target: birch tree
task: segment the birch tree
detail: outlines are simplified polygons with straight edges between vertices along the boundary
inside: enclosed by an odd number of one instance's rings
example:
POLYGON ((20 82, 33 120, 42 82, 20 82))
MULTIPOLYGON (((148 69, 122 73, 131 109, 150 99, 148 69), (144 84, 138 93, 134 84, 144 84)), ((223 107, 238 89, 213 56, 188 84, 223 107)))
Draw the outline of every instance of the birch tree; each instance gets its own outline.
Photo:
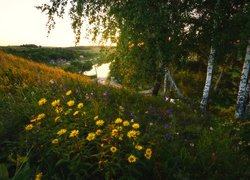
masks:
POLYGON ((208 103, 209 91, 211 86, 212 80, 213 69, 215 56, 215 49, 212 45, 211 47, 210 54, 208 59, 207 72, 205 86, 203 92, 202 101, 201 99, 200 107, 202 112, 206 112, 206 108, 208 103))
POLYGON ((243 118, 244 110, 244 106, 246 99, 247 87, 247 83, 249 71, 250 63, 250 37, 248 40, 248 43, 245 58, 242 71, 240 83, 239 88, 237 99, 237 103, 236 108, 235 115, 237 119, 241 119, 243 118))
MULTIPOLYGON (((209 91, 211 87, 212 80, 213 70, 215 55, 216 50, 215 49, 215 37, 212 37, 212 44, 210 50, 210 52, 208 60, 207 71, 206 80, 203 92, 202 101, 201 99, 200 107, 202 112, 206 112, 207 105, 208 103, 209 91)), ((220 0, 217 0, 214 11, 214 15, 216 16, 216 15, 218 16, 219 15, 218 11, 220 4, 220 0)), ((215 34, 218 27, 217 17, 216 18, 214 17, 213 31, 214 31, 213 36, 215 36, 214 34, 215 34)))

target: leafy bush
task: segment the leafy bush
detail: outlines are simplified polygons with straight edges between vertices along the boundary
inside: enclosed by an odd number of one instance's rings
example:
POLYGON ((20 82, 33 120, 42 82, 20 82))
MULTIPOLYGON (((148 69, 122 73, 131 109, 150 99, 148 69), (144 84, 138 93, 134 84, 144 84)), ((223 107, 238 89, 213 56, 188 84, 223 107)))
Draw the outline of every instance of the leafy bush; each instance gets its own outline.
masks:
POLYGON ((92 69, 92 66, 94 64, 90 61, 81 62, 79 61, 73 61, 70 63, 71 64, 62 68, 66 71, 67 71, 76 73, 88 71, 92 69))

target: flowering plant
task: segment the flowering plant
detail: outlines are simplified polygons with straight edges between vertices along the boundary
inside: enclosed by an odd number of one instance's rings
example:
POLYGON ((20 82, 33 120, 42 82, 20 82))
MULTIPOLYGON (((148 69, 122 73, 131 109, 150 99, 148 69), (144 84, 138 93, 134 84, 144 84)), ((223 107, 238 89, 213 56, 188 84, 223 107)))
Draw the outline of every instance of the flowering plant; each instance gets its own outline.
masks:
POLYGON ((134 120, 125 120, 120 117, 110 120, 101 119, 101 115, 91 114, 90 107, 84 102, 85 100, 80 101, 74 98, 71 89, 61 98, 56 98, 52 100, 48 100, 44 97, 39 100, 38 104, 41 108, 42 112, 32 117, 30 121, 24 128, 26 132, 28 145, 37 147, 38 151, 34 152, 35 159, 39 159, 36 165, 43 170, 43 175, 60 177, 67 176, 64 171, 70 171, 69 178, 80 176, 97 176, 111 178, 132 175, 136 169, 130 166, 137 166, 142 168, 142 164, 146 163, 152 158, 153 152, 150 143, 143 140, 143 135, 140 124, 134 120), (52 163, 56 167, 57 171, 51 171, 52 163), (50 165, 46 164, 49 159, 50 165), (50 161, 52 157, 53 162, 50 161))

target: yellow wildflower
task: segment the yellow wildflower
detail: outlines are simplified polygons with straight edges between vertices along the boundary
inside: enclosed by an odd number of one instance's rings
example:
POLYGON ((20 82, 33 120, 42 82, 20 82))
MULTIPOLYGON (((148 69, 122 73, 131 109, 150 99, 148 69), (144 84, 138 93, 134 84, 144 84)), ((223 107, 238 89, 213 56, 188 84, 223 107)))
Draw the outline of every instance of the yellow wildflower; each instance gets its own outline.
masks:
POLYGON ((136 45, 140 47, 144 45, 144 42, 140 42, 136 45))
POLYGON ((96 120, 100 117, 98 115, 94 117, 94 120, 96 120))
POLYGON ((41 119, 45 118, 45 114, 43 112, 41 115, 40 113, 37 117, 37 120, 41 120, 41 119))
POLYGON ((56 122, 58 122, 60 120, 60 116, 58 116, 53 120, 56 122))
POLYGON ((35 119, 30 120, 31 124, 32 123, 37 121, 36 117, 35 119))
POLYGON ((98 165, 100 169, 104 164, 104 161, 98 161, 98 165))
POLYGON ((134 130, 132 130, 128 132, 127 135, 129 138, 136 138, 137 134, 138 133, 134 130))
POLYGON ((116 124, 122 123, 122 119, 121 118, 117 118, 115 121, 116 124))
POLYGON ((53 107, 61 105, 60 104, 60 100, 58 99, 56 100, 54 100, 51 104, 53 107))
POLYGON ((128 122, 127 120, 123 122, 123 126, 129 126, 130 125, 129 120, 128 122))
POLYGON ((117 129, 118 131, 122 131, 123 127, 122 126, 118 126, 117 129))
POLYGON ((111 136, 117 136, 118 134, 118 130, 117 129, 113 129, 111 133, 111 136))
POLYGON ((59 141, 57 138, 52 140, 52 144, 57 144, 59 141))
POLYGON ((67 102, 67 105, 71 107, 72 106, 73 106, 75 102, 73 101, 75 100, 71 100, 67 102))
POLYGON ((82 104, 84 103, 79 103, 77 106, 78 109, 82 109, 84 105, 82 104))
POLYGON ((118 139, 121 141, 123 140, 123 134, 121 134, 118 139))
POLYGON ((63 110, 63 108, 61 107, 56 107, 55 112, 58 114, 62 112, 63 110))
POLYGON ((97 122, 96 120, 96 125, 99 126, 103 126, 104 122, 103 120, 98 120, 97 122))
POLYGON ((111 152, 114 153, 118 150, 117 149, 115 146, 112 146, 110 149, 111 152))
POLYGON ((79 111, 75 111, 73 114, 73 116, 77 116, 79 113, 79 111))
POLYGON ((35 179, 36 180, 41 180, 41 179, 43 175, 43 173, 41 172, 39 173, 37 173, 35 179))
POLYGON ((28 131, 33 129, 33 125, 31 124, 29 124, 25 126, 25 130, 28 131))
POLYGON ((137 123, 135 123, 131 126, 135 129, 137 129, 141 126, 137 123))
POLYGON ((128 43, 128 47, 130 48, 134 47, 134 43, 130 43, 132 42, 128 43))
POLYGON ((56 133, 60 136, 66 133, 68 131, 66 129, 62 129, 60 130, 56 133))
POLYGON ((69 136, 70 138, 75 137, 77 137, 79 133, 79 130, 72 130, 69 136))
POLYGON ((40 106, 44 105, 47 101, 45 98, 41 98, 38 102, 39 107, 40 106))
POLYGON ((152 154, 152 150, 149 148, 147 148, 145 153, 149 155, 151 155, 152 154))
POLYGON ((144 147, 140 145, 136 145, 135 148, 135 149, 140 150, 144 149, 142 148, 144 147))
POLYGON ((96 131, 96 135, 100 135, 102 132, 103 131, 99 129, 96 131))
POLYGON ((95 133, 91 132, 92 133, 88 133, 88 135, 86 139, 89 141, 91 141, 95 139, 95 133))
POLYGON ((72 94, 72 91, 70 90, 66 92, 67 97, 68 96, 72 94))
POLYGON ((144 157, 145 155, 146 159, 150 159, 151 158, 151 154, 146 154, 145 152, 144 157))
POLYGON ((137 158, 133 155, 130 155, 128 158, 128 162, 131 163, 132 163, 136 162, 137 158))
POLYGON ((72 109, 68 109, 64 114, 65 115, 67 115, 71 113, 72 109))

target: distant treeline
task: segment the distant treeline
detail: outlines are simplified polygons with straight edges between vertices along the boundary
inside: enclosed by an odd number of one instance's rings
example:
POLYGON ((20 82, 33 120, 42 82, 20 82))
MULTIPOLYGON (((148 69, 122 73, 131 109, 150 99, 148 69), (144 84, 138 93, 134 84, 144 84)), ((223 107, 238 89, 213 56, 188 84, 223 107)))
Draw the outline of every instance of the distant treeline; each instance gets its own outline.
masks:
POLYGON ((12 46, 0 47, 0 51, 1 50, 7 53, 19 56, 24 58, 31 59, 35 61, 46 63, 49 63, 52 59, 53 61, 62 60, 71 61, 76 60, 80 58, 83 60, 87 60, 91 59, 95 57, 99 54, 98 49, 99 48, 100 50, 100 47, 87 47, 89 48, 81 47, 60 48, 54 47, 46 47, 38 46, 34 44, 23 44, 25 45, 17 46, 12 46))

